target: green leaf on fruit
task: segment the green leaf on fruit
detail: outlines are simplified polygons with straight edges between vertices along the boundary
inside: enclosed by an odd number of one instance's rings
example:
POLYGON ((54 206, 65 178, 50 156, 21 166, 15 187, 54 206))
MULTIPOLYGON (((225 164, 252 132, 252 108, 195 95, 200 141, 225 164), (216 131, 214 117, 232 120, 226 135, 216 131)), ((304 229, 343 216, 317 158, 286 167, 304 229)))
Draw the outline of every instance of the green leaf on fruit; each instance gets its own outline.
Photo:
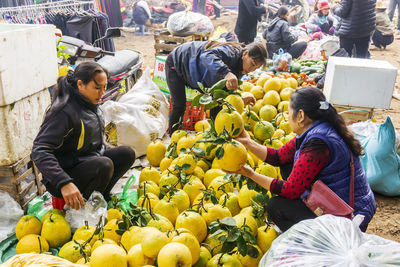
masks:
POLYGON ((216 156, 219 160, 220 159, 223 157, 224 153, 224 149, 223 147, 219 147, 216 151, 216 156))
POLYGON ((219 221, 223 224, 228 226, 232 226, 232 227, 236 226, 236 221, 231 217, 226 217, 221 220, 219 221))
POLYGON ((199 100, 199 103, 203 105, 206 105, 212 102, 212 100, 213 100, 211 96, 207 95, 202 95, 199 100))

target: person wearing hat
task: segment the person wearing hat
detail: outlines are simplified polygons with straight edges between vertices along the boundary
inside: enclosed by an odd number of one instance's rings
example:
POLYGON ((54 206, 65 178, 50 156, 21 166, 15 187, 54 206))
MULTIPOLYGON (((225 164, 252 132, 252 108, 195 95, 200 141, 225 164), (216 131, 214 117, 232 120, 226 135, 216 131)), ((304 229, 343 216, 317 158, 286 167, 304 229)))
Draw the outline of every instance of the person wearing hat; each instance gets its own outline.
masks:
POLYGON ((317 12, 311 15, 308 21, 305 25, 309 33, 316 32, 322 32, 331 35, 333 35, 335 31, 336 26, 338 22, 335 17, 330 14, 330 6, 328 2, 326 1, 321 1, 323 2, 318 2, 317 8, 318 6, 318 8, 317 12))
POLYGON ((388 15, 386 12, 386 7, 383 1, 378 1, 376 7, 376 28, 374 33, 372 37, 373 45, 381 49, 381 48, 385 49, 387 45, 393 43, 394 39, 394 30, 388 15))
MULTIPOLYGON (((345 49, 340 47, 338 38, 334 36, 326 38, 321 42, 320 47, 320 51, 322 56, 324 60, 328 61, 328 60, 330 56, 341 57, 349 57, 349 56, 345 49)), ((317 83, 317 88, 321 89, 325 88, 324 87, 326 72, 325 72, 314 78, 316 79, 313 80, 317 83)), ((326 70, 327 63, 325 64, 325 68, 326 70)))
POLYGON ((371 37, 375 29, 376 15, 376 0, 343 0, 332 8, 333 13, 340 18, 340 28, 335 32, 340 38, 340 46, 346 50, 349 55, 359 58, 369 58, 369 45, 371 37), (353 50, 355 46, 355 54, 353 55, 353 50))

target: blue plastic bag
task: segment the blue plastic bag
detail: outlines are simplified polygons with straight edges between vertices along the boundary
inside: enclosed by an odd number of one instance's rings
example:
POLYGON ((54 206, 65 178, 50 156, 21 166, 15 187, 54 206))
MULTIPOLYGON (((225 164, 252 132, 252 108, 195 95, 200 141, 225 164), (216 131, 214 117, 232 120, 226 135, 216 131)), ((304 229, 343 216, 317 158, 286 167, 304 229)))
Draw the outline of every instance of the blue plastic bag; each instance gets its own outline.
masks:
POLYGON ((381 124, 377 132, 360 139, 361 144, 364 148, 365 155, 360 158, 363 167, 372 190, 381 194, 388 196, 400 196, 400 158, 396 151, 395 141, 396 134, 390 117, 387 117, 385 122, 381 124))

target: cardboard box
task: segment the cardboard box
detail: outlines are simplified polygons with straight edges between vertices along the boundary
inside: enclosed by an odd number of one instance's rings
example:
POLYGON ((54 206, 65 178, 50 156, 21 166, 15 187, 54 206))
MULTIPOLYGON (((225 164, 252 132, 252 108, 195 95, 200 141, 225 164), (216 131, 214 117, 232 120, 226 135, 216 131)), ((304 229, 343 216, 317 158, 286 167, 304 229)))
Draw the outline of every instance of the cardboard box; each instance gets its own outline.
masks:
POLYGON ((45 88, 52 86, 56 83, 58 76, 58 71, 57 58, 55 30, 54 25, 22 25, 0 24, 0 107, 8 105, 41 91, 45 88))
POLYGON ((330 57, 328 63, 324 91, 325 96, 330 103, 339 105, 360 107, 377 108, 385 109, 390 108, 390 104, 396 80, 397 73, 397 69, 388 62, 375 60, 352 58, 330 57))
POLYGON ((364 121, 368 120, 373 118, 373 108, 357 107, 356 107, 335 105, 334 106, 339 114, 343 117, 346 123, 346 125, 349 125, 357 122, 364 121))
POLYGON ((47 88, 37 93, 20 100, 10 105, 4 106, 0 106, 0 123, 3 127, 0 127, 0 166, 8 165, 12 164, 30 154, 34 140, 43 121, 46 110, 50 104, 50 94, 47 88))
MULTIPOLYGON (((166 79, 165 66, 165 64, 167 56, 156 56, 156 58, 153 77, 153 82, 155 83, 168 99, 170 99, 170 93, 166 79)), ((186 97, 187 101, 191 101, 196 95, 197 94, 197 90, 189 89, 191 88, 186 87, 186 97)))

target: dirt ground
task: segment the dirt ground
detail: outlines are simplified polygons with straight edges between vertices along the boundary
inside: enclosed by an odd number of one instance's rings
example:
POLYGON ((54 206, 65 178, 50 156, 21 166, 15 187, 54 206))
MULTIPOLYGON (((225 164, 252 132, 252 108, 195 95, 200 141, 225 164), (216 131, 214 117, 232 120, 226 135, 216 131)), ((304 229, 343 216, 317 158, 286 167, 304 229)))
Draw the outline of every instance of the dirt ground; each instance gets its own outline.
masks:
MULTIPOLYGON (((386 197, 375 193, 377 207, 377 211, 369 226, 367 233, 375 234, 385 238, 400 242, 400 197, 386 197)), ((144 58, 144 65, 154 69, 155 60, 154 39, 153 34, 143 35, 137 35, 129 31, 124 31, 122 37, 115 39, 115 43, 118 50, 127 48, 137 50, 141 52, 144 58)), ((393 44, 383 51, 372 49, 371 56, 373 59, 386 60, 400 70, 400 41, 398 38, 393 44)), ((375 110, 375 117, 378 122, 383 122, 387 116, 391 116, 394 125, 397 130, 400 130, 400 100, 393 98, 391 104, 391 108, 387 110, 375 110)), ((213 21, 215 27, 222 26, 228 30, 233 31, 236 21, 236 15, 224 15, 218 19, 213 21)), ((400 73, 397 78, 396 88, 396 92, 400 93, 400 73)))

